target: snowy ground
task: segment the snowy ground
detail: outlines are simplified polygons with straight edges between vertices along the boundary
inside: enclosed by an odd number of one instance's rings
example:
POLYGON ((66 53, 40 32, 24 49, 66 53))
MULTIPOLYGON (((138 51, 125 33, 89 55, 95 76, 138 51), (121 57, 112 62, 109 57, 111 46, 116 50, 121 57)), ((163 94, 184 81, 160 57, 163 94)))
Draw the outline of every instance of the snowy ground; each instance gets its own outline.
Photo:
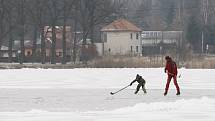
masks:
POLYGON ((174 121, 188 121, 192 120, 199 121, 214 121, 215 117, 215 85, 214 76, 215 70, 204 70, 198 69, 194 70, 190 69, 180 69, 178 73, 182 75, 178 80, 182 90, 181 89, 182 96, 175 96, 176 90, 171 82, 171 89, 166 97, 163 96, 163 89, 165 85, 166 76, 163 72, 163 68, 153 69, 124 69, 68 69, 70 70, 34 69, 8 70, 0 70, 0 121, 81 121, 140 121, 144 120, 151 121, 165 121, 170 119, 174 119, 174 121), (133 86, 115 95, 110 95, 110 91, 115 91, 129 84, 135 77, 137 73, 143 76, 147 81, 147 94, 143 94, 141 89, 139 95, 133 95, 136 85, 133 86))

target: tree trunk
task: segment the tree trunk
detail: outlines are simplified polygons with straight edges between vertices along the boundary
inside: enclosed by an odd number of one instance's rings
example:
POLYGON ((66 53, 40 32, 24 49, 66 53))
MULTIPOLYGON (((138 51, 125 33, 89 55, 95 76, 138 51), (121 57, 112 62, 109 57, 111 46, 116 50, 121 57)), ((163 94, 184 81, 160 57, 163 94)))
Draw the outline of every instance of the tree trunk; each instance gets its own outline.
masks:
POLYGON ((90 37, 92 46, 94 43, 94 27, 93 23, 91 23, 90 32, 90 37))
POLYGON ((3 23, 4 15, 4 11, 5 13, 4 8, 4 0, 1 0, 0 3, 1 1, 0 6, 0 48, 1 48, 3 41, 3 30, 4 26, 3 28, 4 22, 3 23))
POLYGON ((76 61, 76 57, 77 59, 76 55, 77 51, 76 52, 77 42, 77 38, 76 34, 77 28, 77 20, 75 18, 74 27, 74 32, 75 30, 74 37, 73 50, 73 61, 75 64, 76 61))
POLYGON ((89 24, 90 28, 90 35, 91 43, 94 44, 94 29, 95 25, 93 24, 95 24, 94 20, 95 18, 95 14, 94 16, 95 12, 95 5, 93 4, 94 0, 90 0, 93 2, 91 3, 90 4, 90 13, 89 11, 90 17, 90 26, 89 24))
POLYGON ((24 32, 25 34, 24 28, 25 30, 24 25, 24 0, 22 0, 21 2, 21 6, 20 10, 21 8, 20 15, 21 13, 20 18, 21 16, 20 20, 21 26, 20 41, 21 52, 20 57, 20 64, 24 64, 23 63, 25 59, 25 53, 24 38, 24 32))
MULTIPOLYGON (((9 57, 8 60, 9 58, 8 62, 11 63, 12 63, 12 50, 13 44, 12 31, 10 31, 9 34, 9 49, 8 47, 9 52, 8 55, 9 53, 9 57)), ((9 24, 9 29, 13 28, 12 27, 11 19, 11 15, 9 12, 9 22, 8 20, 9 24)))
POLYGON ((52 52, 51 57, 51 64, 56 64, 56 35, 55 22, 52 26, 52 41, 51 54, 52 52))
MULTIPOLYGON (((3 39, 3 22, 4 21, 0 20, 0 48, 1 48, 3 41, 2 43, 3 39)), ((1 19, 2 19, 2 18, 1 17, 1 19)))
POLYGON ((46 60, 46 46, 45 39, 44 34, 45 36, 44 27, 42 26, 40 27, 41 39, 41 63, 44 64, 45 64, 46 60))
POLYGON ((22 31, 21 29, 20 43, 21 50, 20 59, 20 64, 23 64, 25 57, 25 52, 24 39, 24 26, 21 27, 22 31))
POLYGON ((81 52, 82 60, 84 63, 85 64, 87 65, 88 58, 88 54, 86 50, 87 46, 87 33, 84 29, 83 32, 83 40, 81 52))
POLYGON ((36 60, 36 56, 37 58, 36 54, 37 42, 37 27, 38 26, 34 25, 34 37, 33 42, 32 55, 32 62, 35 62, 36 60))
POLYGON ((24 41, 24 35, 23 26, 22 29, 20 39, 20 45, 21 49, 20 58, 20 64, 23 64, 25 56, 25 52, 24 41))
POLYGON ((13 55, 12 50, 13 44, 12 33, 10 31, 9 36, 9 49, 8 47, 9 51, 9 57, 8 60, 9 58, 9 63, 12 63, 12 53, 13 55))
POLYGON ((63 33, 62 43, 63 55, 61 63, 64 64, 66 64, 66 10, 64 9, 66 9, 65 5, 66 7, 65 3, 66 4, 65 0, 64 1, 64 6, 63 15, 64 13, 63 18, 63 31, 62 35, 63 33))
POLYGON ((64 24, 63 29, 63 36, 62 47, 63 51, 62 64, 66 64, 66 26, 64 24))

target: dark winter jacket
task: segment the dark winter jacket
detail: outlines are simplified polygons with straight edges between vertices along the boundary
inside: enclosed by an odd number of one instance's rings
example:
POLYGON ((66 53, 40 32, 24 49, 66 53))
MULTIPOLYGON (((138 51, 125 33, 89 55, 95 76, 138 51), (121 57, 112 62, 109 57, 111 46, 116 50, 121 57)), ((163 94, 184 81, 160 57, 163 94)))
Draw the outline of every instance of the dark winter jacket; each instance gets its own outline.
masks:
POLYGON ((137 81, 139 84, 145 84, 146 82, 142 77, 142 76, 137 75, 135 80, 132 81, 130 85, 131 85, 137 81))
POLYGON ((177 74, 177 66, 175 62, 173 61, 172 61, 171 57, 169 60, 168 58, 166 64, 165 69, 165 73, 166 71, 168 75, 172 76, 176 76, 177 74))

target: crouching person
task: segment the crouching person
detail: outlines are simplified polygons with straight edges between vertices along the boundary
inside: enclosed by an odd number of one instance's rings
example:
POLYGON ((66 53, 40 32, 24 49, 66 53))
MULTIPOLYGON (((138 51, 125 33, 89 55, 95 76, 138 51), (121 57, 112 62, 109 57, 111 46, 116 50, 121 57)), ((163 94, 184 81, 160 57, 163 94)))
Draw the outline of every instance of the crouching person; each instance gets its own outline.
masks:
POLYGON ((141 86, 143 88, 141 89, 145 92, 143 93, 147 93, 145 88, 145 84, 146 82, 142 77, 142 75, 141 77, 138 73, 136 76, 136 79, 130 83, 130 85, 131 87, 133 83, 137 82, 140 84, 138 84, 136 89, 135 94, 137 94, 141 86))

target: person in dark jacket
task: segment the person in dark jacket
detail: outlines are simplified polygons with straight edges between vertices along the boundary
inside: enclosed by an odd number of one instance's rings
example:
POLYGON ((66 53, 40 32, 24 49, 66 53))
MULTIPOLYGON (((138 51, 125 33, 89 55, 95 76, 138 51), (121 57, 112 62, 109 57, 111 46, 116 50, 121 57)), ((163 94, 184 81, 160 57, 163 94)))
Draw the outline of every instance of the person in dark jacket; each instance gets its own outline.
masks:
POLYGON ((147 94, 145 87, 145 85, 146 81, 142 78, 143 77, 138 74, 136 76, 136 79, 131 82, 130 85, 131 87, 133 83, 137 82, 140 84, 138 84, 136 89, 135 94, 137 94, 141 86, 145 94, 146 92, 147 94))
POLYGON ((165 71, 164 69, 165 73, 167 73, 168 76, 165 90, 164 95, 165 96, 167 95, 169 87, 170 82, 173 77, 175 88, 176 86, 177 91, 176 95, 180 95, 180 89, 177 82, 177 66, 175 62, 170 58, 172 57, 166 56, 165 58, 166 62, 165 71))

